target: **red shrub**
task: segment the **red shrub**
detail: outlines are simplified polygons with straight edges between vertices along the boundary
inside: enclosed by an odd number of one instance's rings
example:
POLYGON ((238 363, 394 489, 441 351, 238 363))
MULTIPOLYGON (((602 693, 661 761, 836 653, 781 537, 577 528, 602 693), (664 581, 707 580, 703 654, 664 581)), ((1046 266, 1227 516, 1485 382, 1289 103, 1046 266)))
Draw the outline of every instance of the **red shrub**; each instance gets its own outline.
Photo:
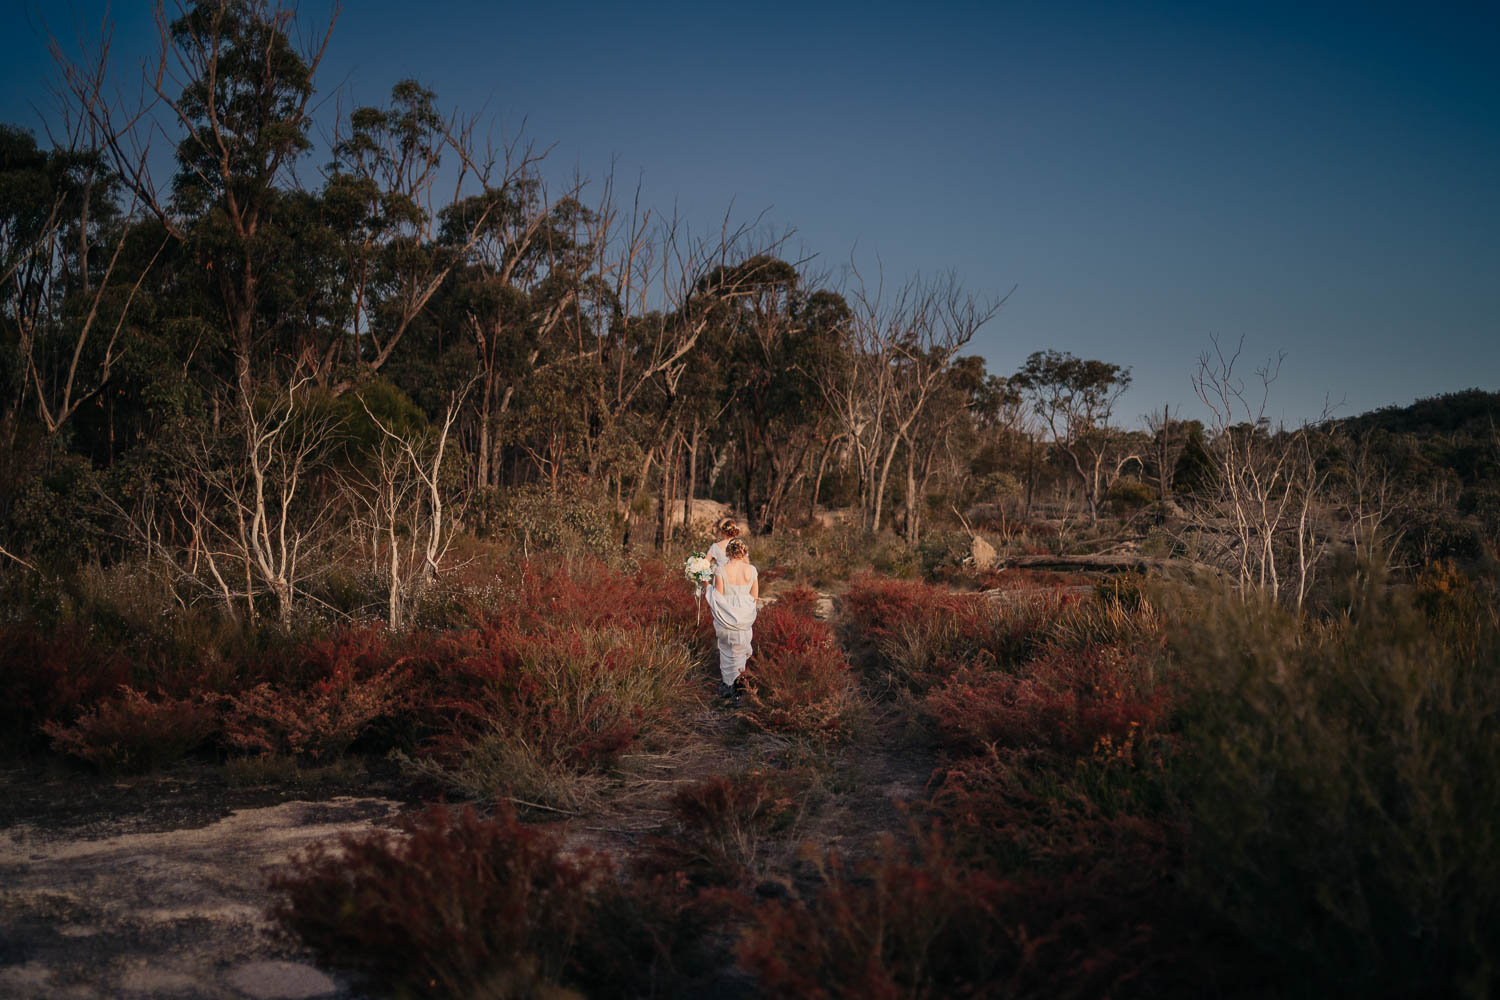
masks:
POLYGON ((1119 883, 1107 877, 1127 871, 1125 862, 1106 871, 1058 872, 1007 877, 962 863, 935 834, 911 857, 888 851, 883 859, 861 865, 851 876, 832 858, 826 865, 824 885, 810 901, 778 901, 751 907, 752 923, 741 939, 740 960, 756 976, 767 995, 777 997, 1037 997, 1163 996, 1171 994, 1186 948, 1174 934, 1185 925, 1160 865, 1119 883))
POLYGON ((924 702, 925 711, 934 719, 944 742, 954 749, 973 753, 992 743, 1007 747, 1038 747, 1072 754, 1095 753, 1132 759, 1147 738, 1154 735, 1168 706, 1167 695, 1152 676, 1158 659, 1148 651, 1133 651, 1114 646, 1091 646, 1077 651, 1053 646, 1015 673, 991 669, 964 668, 930 691, 924 702))
POLYGON ((679 789, 671 796, 672 811, 681 828, 672 836, 656 839, 648 862, 651 870, 676 871, 691 877, 695 883, 722 885, 735 883, 756 868, 764 840, 776 830, 789 824, 794 817, 796 799, 786 782, 761 771, 714 777, 679 789))
POLYGON ((469 807, 456 811, 436 805, 399 823, 400 834, 382 830, 340 836, 336 849, 317 843, 293 860, 291 871, 271 877, 271 888, 279 896, 271 915, 330 965, 352 971, 383 993, 416 997, 533 996, 566 980, 579 938, 612 930, 593 927, 591 896, 610 871, 608 861, 590 854, 565 855, 554 836, 519 824, 507 808, 492 819, 479 819, 469 807))
MULTIPOLYGON (((1163 805, 1164 772, 1154 764, 1133 767, 1116 760, 1066 761, 1038 751, 1008 751, 991 748, 986 755, 968 759, 940 774, 940 783, 929 803, 931 813, 947 833, 958 856, 971 865, 1000 877, 1020 879, 1027 887, 1020 903, 1032 929, 1055 920, 1082 964, 1132 966, 1143 978, 1134 990, 1147 995, 1166 994, 1197 960, 1195 939, 1206 930, 1179 886, 1185 836, 1163 805)), ((1184 988, 1192 996, 1201 986, 1184 988)))
POLYGON ((780 594, 775 602, 784 612, 797 614, 809 618, 816 618, 816 605, 822 596, 817 591, 804 583, 780 594))
POLYGON ((1065 761, 1044 752, 990 748, 982 755, 968 758, 936 773, 929 807, 966 861, 999 873, 1061 873, 1120 869, 1109 877, 1138 879, 1144 884, 1168 877, 1182 839, 1176 825, 1161 818, 1163 770, 1153 762, 1134 768, 1115 760, 1065 761))
POLYGON ((834 858, 827 863, 826 882, 811 902, 770 902, 753 909, 753 923, 741 938, 740 958, 769 996, 795 998, 1024 997, 1094 997, 1126 994, 1149 960, 1150 929, 1128 922, 1112 927, 1097 926, 1073 908, 1068 890, 1046 879, 1004 880, 957 863, 938 837, 931 837, 914 858, 888 851, 883 859, 862 865, 850 876, 834 858))
POLYGON ((503 585, 501 600, 492 609, 480 609, 479 620, 489 622, 509 621, 525 631, 566 626, 575 628, 662 625, 680 628, 711 637, 712 627, 705 614, 700 621, 690 583, 660 563, 646 563, 633 574, 623 574, 600 563, 592 571, 575 577, 566 568, 529 562, 522 565, 514 578, 503 585))
POLYGON ((668 997, 709 995, 702 983, 731 963, 721 930, 734 912, 717 891, 697 892, 680 871, 650 876, 624 878, 603 882, 592 896, 591 930, 576 942, 569 983, 587 997, 668 997))
POLYGON ((673 687, 669 676, 652 677, 648 665, 660 644, 660 634, 649 628, 627 627, 582 632, 563 624, 522 633, 511 623, 497 622, 449 641, 442 649, 440 695, 435 703, 439 735, 433 750, 441 757, 462 753, 473 740, 498 726, 520 733, 532 745, 552 748, 574 768, 585 769, 607 765, 635 739, 644 724, 656 722, 681 702, 687 691, 673 687))
POLYGON ((260 665, 274 674, 275 681, 264 681, 242 692, 227 695, 223 737, 230 746, 240 750, 294 754, 322 760, 344 753, 375 720, 396 710, 411 682, 407 664, 396 658, 380 625, 350 628, 283 654, 279 662, 260 665))
POLYGON ((337 629, 325 636, 278 646, 247 663, 242 675, 248 688, 266 682, 278 688, 301 690, 340 676, 368 677, 382 673, 397 657, 390 634, 380 622, 366 622, 337 629))
POLYGON ((66 629, 46 637, 30 626, 0 626, 0 693, 0 745, 19 748, 40 742, 45 723, 71 723, 84 710, 115 693, 130 680, 129 664, 119 650, 97 648, 82 630, 66 629))
POLYGON ((784 607, 780 601, 762 608, 755 625, 755 655, 745 675, 749 718, 755 724, 770 731, 826 737, 838 736, 846 730, 856 698, 850 668, 828 625, 802 612, 796 601, 784 607))
POLYGON ((866 573, 855 577, 844 599, 844 617, 848 625, 857 632, 876 637, 891 634, 904 625, 920 624, 936 617, 956 614, 966 600, 971 600, 946 588, 866 573))
POLYGON ((202 695, 173 700, 159 692, 156 702, 129 686, 122 686, 118 696, 97 702, 70 725, 53 722, 43 723, 43 730, 51 737, 53 750, 81 758, 106 771, 143 771, 179 759, 206 741, 216 728, 216 712, 202 695))
POLYGON ((796 998, 860 997, 882 1000, 907 997, 980 995, 1017 964, 1019 947, 999 918, 997 903, 1005 890, 1001 882, 962 868, 935 850, 925 863, 890 854, 883 861, 864 864, 851 876, 834 855, 825 860, 825 883, 811 901, 773 901, 751 908, 752 922, 740 940, 740 962, 757 977, 766 996, 796 998))
POLYGON ((1059 611, 1075 599, 1056 591, 997 597, 957 593, 947 588, 866 576, 857 579, 845 599, 845 636, 865 669, 887 687, 904 687, 921 693, 965 665, 1014 667, 1031 657, 1044 641, 1059 611))

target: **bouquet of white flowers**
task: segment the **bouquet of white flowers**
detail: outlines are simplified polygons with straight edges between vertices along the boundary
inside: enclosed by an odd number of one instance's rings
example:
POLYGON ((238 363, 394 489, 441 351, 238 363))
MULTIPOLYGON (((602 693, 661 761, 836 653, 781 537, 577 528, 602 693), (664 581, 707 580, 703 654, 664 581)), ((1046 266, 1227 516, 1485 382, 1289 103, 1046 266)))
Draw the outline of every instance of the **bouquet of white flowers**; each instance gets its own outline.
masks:
POLYGON ((697 612, 697 616, 701 621, 701 603, 706 586, 714 579, 714 561, 705 554, 695 552, 688 555, 684 564, 684 576, 694 585, 695 604, 697 612))
POLYGON ((688 580, 697 584, 706 584, 712 581, 714 574, 714 563, 706 554, 694 552, 688 555, 684 565, 684 575, 688 580))

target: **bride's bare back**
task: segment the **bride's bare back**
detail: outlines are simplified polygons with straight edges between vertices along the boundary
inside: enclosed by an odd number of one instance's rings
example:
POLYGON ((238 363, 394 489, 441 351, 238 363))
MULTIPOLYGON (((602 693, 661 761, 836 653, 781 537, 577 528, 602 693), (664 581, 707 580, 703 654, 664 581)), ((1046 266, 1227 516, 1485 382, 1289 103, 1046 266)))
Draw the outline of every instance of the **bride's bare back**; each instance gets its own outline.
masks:
POLYGON ((758 573, 747 557, 733 558, 724 566, 716 579, 715 588, 720 594, 724 593, 724 586, 750 586, 752 597, 758 598, 758 573))

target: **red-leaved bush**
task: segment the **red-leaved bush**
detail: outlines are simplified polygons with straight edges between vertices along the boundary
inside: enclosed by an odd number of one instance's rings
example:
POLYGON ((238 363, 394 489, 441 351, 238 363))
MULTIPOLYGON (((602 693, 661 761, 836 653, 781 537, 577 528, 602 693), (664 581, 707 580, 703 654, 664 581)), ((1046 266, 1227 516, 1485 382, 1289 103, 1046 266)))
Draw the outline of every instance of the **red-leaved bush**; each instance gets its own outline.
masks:
POLYGON ((749 721, 768 731, 825 738, 844 736, 856 703, 853 676, 830 626, 812 616, 813 602, 794 592, 791 598, 784 597, 760 610, 755 626, 755 655, 746 674, 749 721))
POLYGON ((476 620, 488 623, 508 623, 523 631, 552 628, 667 627, 711 638, 712 622, 695 608, 692 588, 680 576, 656 561, 644 564, 634 573, 624 574, 599 564, 591 570, 572 572, 563 567, 528 561, 509 579, 501 583, 499 599, 490 607, 472 609, 476 620))
POLYGON ((379 625, 343 629, 322 640, 306 644, 273 664, 260 664, 260 669, 276 678, 226 696, 222 736, 229 746, 244 751, 298 755, 321 761, 345 752, 375 720, 397 710, 411 681, 405 665, 395 658, 379 625))
POLYGON ((1034 997, 1039 998, 1117 996, 1152 993, 1137 982, 1149 971, 1151 928, 1127 921, 1104 927, 1072 907, 1075 895, 1066 881, 1047 877, 1002 878, 959 862, 939 836, 931 835, 910 855, 888 847, 881 859, 864 863, 849 873, 835 856, 824 862, 824 884, 810 900, 772 901, 748 907, 753 922, 742 936, 739 953, 742 964, 757 977, 766 996, 792 998, 1034 997))
POLYGON ((935 787, 928 804, 932 817, 947 831, 957 854, 969 862, 999 873, 1075 872, 1115 866, 1127 877, 1153 881, 1166 878, 1181 840, 1180 830, 1165 817, 1159 794, 1165 775, 1156 763, 1135 766, 1116 760, 1067 761, 1044 752, 990 748, 983 754, 956 762, 934 774, 935 787))
POLYGON ((671 836, 654 839, 646 865, 652 871, 675 871, 690 877, 695 884, 730 885, 755 872, 767 838, 794 819, 796 798, 785 780, 764 772, 747 772, 713 777, 678 789, 669 800, 678 828, 671 836))
POLYGON ((611 871, 606 859, 588 853, 564 854, 555 835, 520 824, 506 808, 488 820, 471 810, 434 805, 399 822, 399 832, 380 830, 340 836, 336 848, 316 843, 294 859, 289 870, 271 877, 271 887, 278 897, 271 915, 331 966, 351 971, 383 994, 432 998, 537 996, 567 980, 578 939, 592 930, 592 896, 611 871))
POLYGON ((35 745, 44 738, 44 724, 71 724, 83 711, 112 696, 131 678, 127 659, 118 650, 97 648, 82 630, 64 629, 48 636, 29 626, 7 625, 0 629, 0 745, 14 750, 35 745))
POLYGON ((1059 611, 1076 599, 1056 591, 1037 591, 995 596, 959 593, 945 587, 865 575, 855 579, 844 601, 843 629, 846 641, 877 690, 907 689, 920 694, 966 665, 1012 669, 1029 659, 1045 642, 1059 611))
POLYGON ((1168 698, 1156 675, 1160 662, 1160 649, 1091 646, 1076 650, 1054 646, 1013 672, 964 666, 927 694, 923 704, 946 746, 962 752, 980 752, 990 743, 1006 747, 1039 747, 1070 754, 1105 753, 1131 757, 1154 735, 1168 706, 1168 698))
POLYGON ((98 701, 69 725, 49 721, 42 725, 54 750, 88 761, 104 771, 144 771, 179 759, 206 741, 216 729, 216 711, 202 694, 176 700, 158 692, 156 701, 128 686, 122 686, 117 696, 98 701))
POLYGON ((1047 961, 1068 958, 1068 964, 1055 970, 1062 984, 1078 969, 1107 969, 1116 982, 1133 981, 1130 993, 1167 996, 1177 990, 1193 996, 1203 979, 1193 980, 1215 962, 1202 936, 1212 931, 1180 886, 1185 830, 1163 803, 1164 772, 1157 762, 1134 764, 1109 758, 1070 761, 1044 751, 991 749, 983 755, 966 759, 940 771, 928 806, 931 819, 945 832, 954 855, 971 868, 1004 879, 1018 891, 1011 901, 1017 918, 1033 932, 1053 934, 1062 945, 1047 961))
POLYGON ((441 733, 434 746, 439 755, 460 751, 478 737, 498 727, 522 733, 530 743, 557 748, 559 757, 580 770, 609 764, 635 737, 649 709, 659 709, 646 696, 657 692, 641 663, 659 639, 647 630, 578 631, 570 626, 537 627, 535 632, 523 632, 501 621, 450 640, 438 710, 443 716, 441 733))

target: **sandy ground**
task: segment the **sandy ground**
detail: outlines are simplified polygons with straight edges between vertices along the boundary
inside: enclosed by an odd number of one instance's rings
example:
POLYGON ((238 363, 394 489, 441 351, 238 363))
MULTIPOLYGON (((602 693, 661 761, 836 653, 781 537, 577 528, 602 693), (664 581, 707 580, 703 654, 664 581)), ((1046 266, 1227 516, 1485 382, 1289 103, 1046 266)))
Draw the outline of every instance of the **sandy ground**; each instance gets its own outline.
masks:
POLYGON ((352 996, 346 983, 307 964, 306 956, 276 937, 266 919, 265 871, 308 843, 365 828, 398 812, 402 804, 383 798, 340 797, 318 802, 292 801, 265 807, 240 809, 217 821, 197 828, 130 832, 128 820, 114 833, 100 827, 54 832, 23 824, 0 830, 0 996, 22 998, 172 997, 177 998, 346 998, 352 996))

